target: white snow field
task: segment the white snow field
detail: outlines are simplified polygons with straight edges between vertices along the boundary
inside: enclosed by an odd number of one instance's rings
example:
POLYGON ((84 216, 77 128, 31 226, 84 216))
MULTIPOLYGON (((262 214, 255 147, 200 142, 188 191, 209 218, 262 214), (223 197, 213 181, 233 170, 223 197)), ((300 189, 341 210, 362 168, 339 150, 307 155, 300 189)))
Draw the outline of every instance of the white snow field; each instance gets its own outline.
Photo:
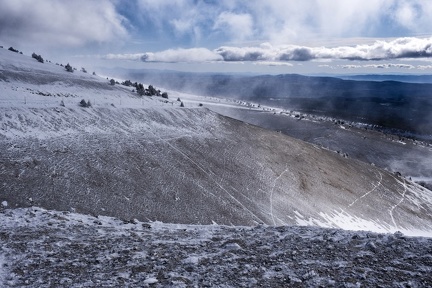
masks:
POLYGON ((432 228, 432 192, 406 179, 365 163, 350 159, 302 141, 219 115, 197 105, 180 107, 180 93, 169 91, 169 98, 139 96, 129 87, 109 84, 107 79, 78 71, 71 73, 58 65, 38 62, 30 57, 0 49, 0 217, 3 224, 0 228, 0 279, 7 286, 51 287, 116 286, 242 286, 358 286, 371 284, 398 286, 408 285, 421 287, 430 282, 432 252, 430 239, 410 238, 396 234, 379 234, 290 226, 297 225, 367 231, 431 237, 432 228), (93 104, 86 109, 78 105, 82 99, 93 104), (107 216, 137 223, 123 226, 120 221, 107 216), (151 229, 143 228, 140 221, 151 222, 151 229), (211 226, 181 226, 187 224, 211 226))

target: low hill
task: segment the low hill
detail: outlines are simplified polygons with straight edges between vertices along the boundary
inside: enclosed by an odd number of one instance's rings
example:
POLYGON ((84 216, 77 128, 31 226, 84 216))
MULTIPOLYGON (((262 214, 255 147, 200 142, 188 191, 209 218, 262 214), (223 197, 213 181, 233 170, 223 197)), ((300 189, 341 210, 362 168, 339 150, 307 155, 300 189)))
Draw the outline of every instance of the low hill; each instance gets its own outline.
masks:
POLYGON ((156 97, 140 97, 128 87, 112 85, 106 80, 77 71, 73 73, 66 72, 62 67, 48 63, 42 64, 28 57, 1 50, 0 148, 2 152, 0 162, 0 203, 8 207, 38 206, 55 210, 66 210, 89 214, 113 216, 128 220, 133 219, 189 224, 255 225, 261 223, 272 225, 307 225, 381 231, 402 231, 410 234, 423 235, 432 229, 432 195, 430 191, 405 179, 365 163, 353 160, 284 135, 221 116, 204 108, 180 107, 180 102, 156 97), (81 99, 90 100, 93 107, 85 108, 78 105, 81 99))

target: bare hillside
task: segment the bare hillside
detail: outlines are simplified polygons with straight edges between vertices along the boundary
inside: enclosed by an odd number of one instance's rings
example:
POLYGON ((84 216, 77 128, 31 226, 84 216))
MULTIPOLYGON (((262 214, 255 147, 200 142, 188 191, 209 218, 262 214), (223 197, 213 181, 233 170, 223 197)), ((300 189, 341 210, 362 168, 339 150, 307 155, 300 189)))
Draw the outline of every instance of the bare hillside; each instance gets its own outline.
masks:
POLYGON ((381 231, 401 231, 411 234, 423 235, 432 229, 432 192, 407 180, 362 162, 344 158, 339 155, 284 135, 221 116, 202 108, 181 108, 178 101, 147 97, 141 98, 129 88, 109 85, 107 80, 80 72, 68 73, 59 66, 48 63, 41 64, 28 57, 17 55, 7 58, 9 51, 0 51, 1 66, 0 148, 2 152, 0 162, 0 202, 7 207, 41 206, 48 209, 73 211, 90 214, 115 216, 124 219, 155 220, 172 223, 202 224, 253 225, 260 223, 272 225, 290 225, 295 224, 381 231), (78 107, 80 99, 92 100, 92 108, 78 107), (26 73, 24 77, 16 76, 26 73))

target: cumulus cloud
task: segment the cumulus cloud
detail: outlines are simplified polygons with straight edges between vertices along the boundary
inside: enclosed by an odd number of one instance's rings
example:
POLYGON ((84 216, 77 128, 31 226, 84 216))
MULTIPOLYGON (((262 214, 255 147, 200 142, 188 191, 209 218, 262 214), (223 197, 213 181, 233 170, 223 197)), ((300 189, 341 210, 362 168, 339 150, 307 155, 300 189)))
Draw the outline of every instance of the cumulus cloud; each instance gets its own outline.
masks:
POLYGON ((363 67, 368 68, 376 68, 385 69, 394 68, 409 69, 413 69, 416 67, 413 65, 406 64, 402 64, 396 63, 398 64, 390 63, 384 63, 382 64, 375 64, 363 65, 363 67))
POLYGON ((420 68, 413 65, 408 64, 392 63, 381 63, 380 64, 376 64, 356 65, 339 65, 340 68, 345 69, 354 69, 365 68, 384 69, 389 69, 393 68, 402 69, 411 69, 420 68))
POLYGON ((404 58, 423 58, 432 56, 432 38, 399 38, 391 41, 377 41, 372 44, 366 44, 353 46, 327 47, 312 47, 292 45, 272 46, 268 44, 257 47, 230 47, 226 46, 216 49, 215 52, 221 55, 225 61, 256 61, 260 60, 267 61, 306 61, 318 59, 333 59, 356 60, 380 60, 404 58))
POLYGON ((104 56, 98 56, 98 58, 101 58, 111 60, 141 60, 141 58, 145 55, 147 55, 144 53, 137 53, 133 54, 108 54, 104 56))
POLYGON ((37 1, 29 0, 0 0, 0 37, 3 41, 16 42, 39 42, 47 45, 54 46, 68 45, 73 46, 79 46, 94 42, 99 43, 107 42, 127 36, 127 31, 123 24, 125 20, 116 12, 115 5, 110 1, 76 0, 72 1, 54 0, 41 0, 37 1))
POLYGON ((171 49, 160 52, 152 53, 148 53, 144 54, 141 58, 142 61, 157 62, 197 62, 218 61, 222 60, 221 56, 207 49, 203 48, 193 48, 191 49, 171 49))
POLYGON ((192 48, 190 49, 171 49, 159 52, 154 52, 131 54, 108 54, 103 58, 109 59, 132 60, 139 60, 145 62, 167 62, 171 63, 180 62, 202 62, 223 61, 222 57, 212 51, 205 48, 192 48))
MULTIPOLYGON (((152 52, 137 54, 128 54, 108 55, 107 59, 126 59, 135 60, 139 59, 145 62, 207 62, 212 61, 241 62, 284 63, 294 61, 305 61, 358 60, 365 61, 374 60, 379 61, 392 59, 417 58, 419 59, 432 57, 432 38, 400 38, 390 41, 379 40, 371 44, 365 44, 353 46, 327 47, 312 47, 293 45, 288 45, 274 46, 268 43, 264 43, 259 46, 247 47, 240 47, 224 46, 211 50, 204 48, 178 49, 173 49, 157 52, 152 52)), ((409 65, 400 64, 397 64, 402 68, 409 68, 409 65)), ((343 68, 351 68, 349 65, 343 68)))
POLYGON ((290 67, 294 66, 293 64, 285 62, 279 62, 263 61, 259 61, 261 62, 256 62, 252 63, 255 65, 262 66, 283 66, 290 67))
POLYGON ((432 69, 432 65, 418 65, 416 68, 420 70, 427 70, 432 69))

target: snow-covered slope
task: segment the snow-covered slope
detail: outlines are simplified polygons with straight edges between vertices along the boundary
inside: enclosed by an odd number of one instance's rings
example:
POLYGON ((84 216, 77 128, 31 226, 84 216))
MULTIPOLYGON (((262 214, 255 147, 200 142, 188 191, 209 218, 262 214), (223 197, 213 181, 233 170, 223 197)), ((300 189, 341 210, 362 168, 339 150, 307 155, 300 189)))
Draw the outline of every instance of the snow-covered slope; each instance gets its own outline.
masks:
POLYGON ((123 219, 156 220, 170 223, 246 225, 261 223, 272 225, 289 225, 294 224, 394 232, 398 230, 408 234, 427 235, 432 229, 432 197, 431 192, 405 179, 364 163, 352 160, 292 138, 221 116, 204 108, 181 108, 175 97, 166 101, 161 98, 139 97, 128 88, 119 85, 111 86, 107 80, 78 71, 71 73, 64 71, 63 67, 49 63, 42 64, 29 57, 0 49, 0 190, 0 203, 7 207, 40 206, 45 208, 119 217, 123 219), (78 107, 80 99, 91 100, 92 108, 78 107))

